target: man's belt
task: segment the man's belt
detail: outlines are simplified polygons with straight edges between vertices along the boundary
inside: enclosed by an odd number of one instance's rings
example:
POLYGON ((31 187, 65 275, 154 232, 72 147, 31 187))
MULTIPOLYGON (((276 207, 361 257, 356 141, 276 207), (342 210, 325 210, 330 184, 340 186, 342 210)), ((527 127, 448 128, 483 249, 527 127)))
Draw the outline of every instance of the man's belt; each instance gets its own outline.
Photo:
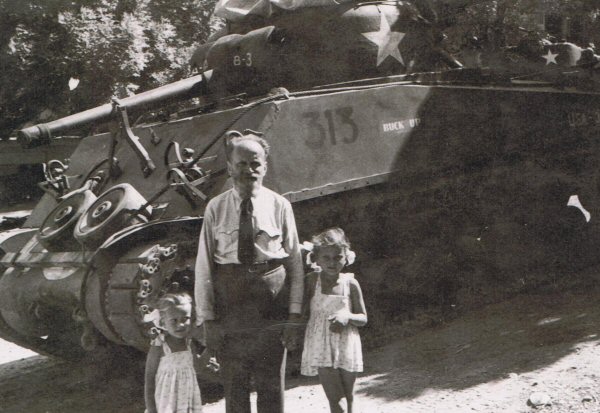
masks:
POLYGON ((224 271, 234 271, 237 273, 244 273, 250 275, 256 275, 263 274, 275 269, 283 264, 282 260, 270 260, 264 262, 249 264, 216 264, 217 271, 221 270, 224 271))
POLYGON ((216 311, 219 317, 229 318, 233 317, 236 322, 249 323, 248 317, 255 320, 270 319, 282 319, 287 317, 287 294, 280 294, 285 285, 286 277, 286 272, 281 260, 270 260, 265 262, 250 264, 216 264, 214 282, 216 311))

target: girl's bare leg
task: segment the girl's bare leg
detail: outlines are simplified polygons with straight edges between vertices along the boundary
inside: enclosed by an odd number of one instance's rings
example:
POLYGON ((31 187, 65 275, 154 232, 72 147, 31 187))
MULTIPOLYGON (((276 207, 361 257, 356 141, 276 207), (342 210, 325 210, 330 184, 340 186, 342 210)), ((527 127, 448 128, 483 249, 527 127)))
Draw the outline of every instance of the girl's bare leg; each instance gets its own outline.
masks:
POLYGON ((339 369, 327 368, 319 368, 318 371, 319 378, 329 402, 331 413, 343 413, 344 411, 340 404, 341 400, 345 395, 345 391, 339 369))
POLYGON ((343 389, 347 404, 347 413, 353 413, 353 391, 356 377, 356 373, 347 371, 343 369, 339 369, 343 389))

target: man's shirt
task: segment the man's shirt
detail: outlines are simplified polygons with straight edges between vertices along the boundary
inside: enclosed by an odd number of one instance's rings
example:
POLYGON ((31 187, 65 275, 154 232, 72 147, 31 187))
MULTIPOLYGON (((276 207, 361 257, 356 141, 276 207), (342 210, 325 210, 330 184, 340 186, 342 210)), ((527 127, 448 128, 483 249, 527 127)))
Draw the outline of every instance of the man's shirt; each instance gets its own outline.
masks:
MULTIPOLYGON (((215 274, 215 264, 240 264, 237 255, 238 246, 240 207, 242 200, 235 189, 231 189, 210 200, 205 210, 204 220, 199 240, 198 253, 195 266, 195 292, 197 324, 214 319, 214 295, 213 278, 215 274)), ((289 313, 300 313, 302 304, 304 276, 302 261, 293 211, 288 199, 262 186, 252 198, 253 210, 252 216, 254 231, 256 263, 276 259, 282 259, 287 275, 290 279, 290 294, 289 313)))

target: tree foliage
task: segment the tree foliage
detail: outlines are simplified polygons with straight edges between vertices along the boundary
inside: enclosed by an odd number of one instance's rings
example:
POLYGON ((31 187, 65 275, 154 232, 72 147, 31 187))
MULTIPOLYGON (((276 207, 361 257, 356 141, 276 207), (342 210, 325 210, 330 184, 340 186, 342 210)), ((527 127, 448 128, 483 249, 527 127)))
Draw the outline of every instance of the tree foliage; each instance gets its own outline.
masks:
MULTIPOLYGON (((516 44, 525 37, 546 38, 552 40, 568 40, 586 46, 588 42, 598 42, 600 38, 599 26, 600 20, 600 0, 464 0, 459 8, 454 8, 453 12, 442 14, 443 25, 449 38, 448 42, 455 51, 473 46, 472 40, 477 38, 478 46, 490 51, 516 44), (566 27, 568 33, 562 33, 566 27)), ((445 0, 439 0, 443 5, 445 0)))
POLYGON ((188 61, 194 47, 206 39, 210 31, 209 20, 216 0, 0 0, 0 137, 6 137, 11 131, 29 121, 35 122, 66 115, 105 103, 113 96, 123 97, 132 93, 156 87, 187 75, 188 61), (78 87, 70 91, 69 79, 79 79, 78 87))

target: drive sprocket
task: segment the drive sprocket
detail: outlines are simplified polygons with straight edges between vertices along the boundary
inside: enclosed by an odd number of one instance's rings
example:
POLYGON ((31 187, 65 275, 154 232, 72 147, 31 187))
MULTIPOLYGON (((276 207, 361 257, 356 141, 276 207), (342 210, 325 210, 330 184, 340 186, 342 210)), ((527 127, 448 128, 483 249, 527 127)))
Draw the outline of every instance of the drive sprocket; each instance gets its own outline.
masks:
POLYGON ((193 254, 187 253, 179 254, 179 243, 164 241, 160 243, 146 244, 131 249, 119 258, 106 277, 98 277, 104 285, 101 292, 101 309, 87 309, 102 313, 90 318, 96 325, 100 316, 104 325, 101 331, 109 329, 113 337, 117 338, 118 342, 131 346, 143 351, 148 349, 151 340, 158 332, 154 307, 158 298, 164 293, 177 290, 184 290, 193 295, 193 254))

